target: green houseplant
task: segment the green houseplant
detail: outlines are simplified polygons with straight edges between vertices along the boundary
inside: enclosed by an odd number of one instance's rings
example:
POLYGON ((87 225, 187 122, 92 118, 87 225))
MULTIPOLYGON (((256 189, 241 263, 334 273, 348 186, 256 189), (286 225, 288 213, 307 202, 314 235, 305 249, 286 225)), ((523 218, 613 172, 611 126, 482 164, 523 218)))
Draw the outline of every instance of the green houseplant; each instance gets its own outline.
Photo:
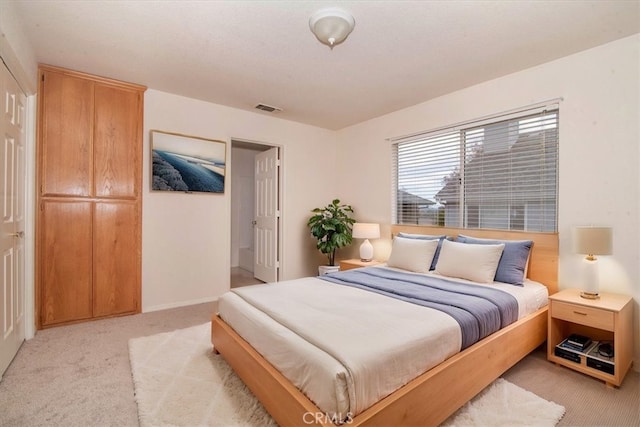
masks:
POLYGON ((350 215, 354 213, 351 205, 341 204, 339 199, 334 199, 330 204, 322 208, 316 208, 311 211, 315 214, 308 221, 307 226, 310 228, 312 236, 316 238, 317 242, 316 247, 322 253, 328 255, 328 266, 335 266, 335 254, 337 249, 348 245, 352 243, 352 227, 356 220, 350 215))

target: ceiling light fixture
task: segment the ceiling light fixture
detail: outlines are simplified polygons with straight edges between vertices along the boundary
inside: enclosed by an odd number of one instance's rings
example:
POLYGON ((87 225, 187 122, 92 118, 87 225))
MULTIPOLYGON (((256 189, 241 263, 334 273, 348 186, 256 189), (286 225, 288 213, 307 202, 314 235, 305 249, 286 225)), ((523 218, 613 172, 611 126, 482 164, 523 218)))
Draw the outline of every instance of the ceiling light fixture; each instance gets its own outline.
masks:
POLYGON ((328 45, 332 50, 335 45, 342 43, 352 31, 355 25, 355 20, 351 14, 339 8, 326 8, 318 11, 311 16, 309 20, 309 25, 312 32, 321 43, 328 45))

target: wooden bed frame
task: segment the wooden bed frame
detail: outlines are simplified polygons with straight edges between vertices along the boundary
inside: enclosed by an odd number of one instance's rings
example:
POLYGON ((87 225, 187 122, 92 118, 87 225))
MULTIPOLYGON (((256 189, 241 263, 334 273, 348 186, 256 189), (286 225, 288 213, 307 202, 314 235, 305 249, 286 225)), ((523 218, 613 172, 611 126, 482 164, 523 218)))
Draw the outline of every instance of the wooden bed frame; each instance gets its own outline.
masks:
MULTIPOLYGON (((421 375, 356 416, 346 426, 373 426, 406 425, 435 426, 440 424, 488 385, 545 341, 547 333, 547 306, 497 332, 461 352, 421 375)), ((331 420, 311 401, 218 316, 213 314, 211 339, 215 346, 215 352, 220 353, 280 426, 298 426, 308 424, 333 426, 331 420)), ((532 233, 495 230, 475 230, 420 226, 394 226, 391 231, 393 236, 399 232, 455 236, 461 234, 484 238, 534 241, 527 276, 546 285, 550 295, 557 292, 558 233, 532 233)))

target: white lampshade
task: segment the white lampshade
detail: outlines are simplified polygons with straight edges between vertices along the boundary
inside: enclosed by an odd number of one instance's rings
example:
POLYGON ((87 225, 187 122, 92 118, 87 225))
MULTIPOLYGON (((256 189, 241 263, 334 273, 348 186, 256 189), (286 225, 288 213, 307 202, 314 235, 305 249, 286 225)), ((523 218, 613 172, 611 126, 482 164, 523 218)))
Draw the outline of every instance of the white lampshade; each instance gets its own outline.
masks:
POLYGON ((583 270, 584 275, 581 282, 582 288, 581 296, 584 298, 593 299, 599 298, 599 272, 595 255, 612 255, 612 229, 609 227, 576 227, 574 233, 574 252, 581 254, 586 254, 587 256, 584 261, 583 270))
POLYGON ((373 247, 368 239, 371 238, 380 238, 380 229, 379 224, 375 223, 354 223, 352 234, 353 238, 364 238, 365 240, 360 247, 360 259, 363 261, 371 261, 373 258, 373 247))
POLYGON ((332 49, 336 45, 342 43, 352 31, 355 25, 355 21, 352 15, 342 9, 336 8, 326 8, 318 11, 311 16, 309 22, 310 29, 320 42, 327 45, 332 49))
POLYGON ((580 254, 593 255, 612 255, 612 229, 609 227, 576 227, 575 230, 574 242, 575 252, 580 254))
POLYGON ((355 223, 353 226, 353 230, 352 234, 353 238, 363 238, 367 239, 372 238, 380 238, 380 229, 379 224, 375 223, 355 223))

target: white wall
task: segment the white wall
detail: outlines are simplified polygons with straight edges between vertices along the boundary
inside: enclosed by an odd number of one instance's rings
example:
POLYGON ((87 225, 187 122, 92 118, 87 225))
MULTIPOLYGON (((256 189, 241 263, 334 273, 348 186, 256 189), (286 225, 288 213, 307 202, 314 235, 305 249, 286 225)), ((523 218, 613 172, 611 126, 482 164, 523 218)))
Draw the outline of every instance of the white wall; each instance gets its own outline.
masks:
MULTIPOLYGON (((614 229, 614 256, 600 258, 601 290, 626 294, 635 297, 635 367, 640 370, 640 228, 640 181, 638 171, 640 167, 640 36, 636 35, 533 68, 481 84, 341 130, 339 136, 338 174, 340 182, 350 184, 342 186, 341 197, 353 204, 357 211, 369 220, 389 224, 391 220, 391 144, 384 139, 428 130, 559 97, 565 98, 560 104, 559 233, 560 237, 559 288, 580 287, 580 256, 572 253, 571 231, 573 226, 594 224, 611 225, 614 229), (365 152, 367 160, 354 169, 352 159, 361 158, 365 152)), ((375 244, 379 257, 389 254, 389 240, 379 239, 375 244)))
POLYGON ((336 177, 324 169, 336 156, 335 132, 310 126, 174 95, 150 89, 145 93, 144 124, 142 282, 142 297, 143 311, 148 311, 213 300, 229 289, 231 211, 230 207, 231 181, 227 180, 224 195, 200 194, 176 194, 150 191, 150 163, 149 130, 155 129, 227 141, 227 175, 230 176, 230 142, 232 138, 249 141, 258 141, 281 146, 284 172, 282 208, 283 250, 281 261, 281 278, 288 279, 314 274, 318 264, 314 243, 306 227, 306 221, 312 208, 325 204, 335 196, 336 177))
POLYGON ((5 62, 12 73, 16 78, 22 89, 29 95, 35 94, 37 87, 37 63, 35 56, 28 40, 22 31, 21 24, 15 12, 15 1, 0 0, 0 55, 5 62))

